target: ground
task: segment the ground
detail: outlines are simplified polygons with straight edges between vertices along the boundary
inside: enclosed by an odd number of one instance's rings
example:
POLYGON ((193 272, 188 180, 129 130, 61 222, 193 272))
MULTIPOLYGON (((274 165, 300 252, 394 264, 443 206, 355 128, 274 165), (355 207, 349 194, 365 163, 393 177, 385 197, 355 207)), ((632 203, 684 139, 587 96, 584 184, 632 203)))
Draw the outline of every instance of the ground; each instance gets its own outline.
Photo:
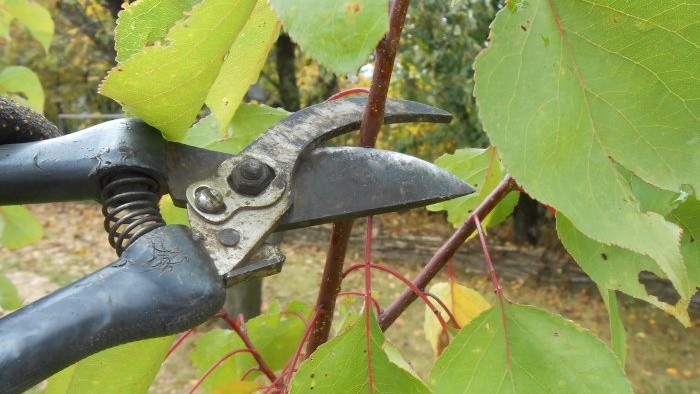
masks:
MULTIPOLYGON (((7 273, 27 301, 37 298, 114 260, 115 256, 106 241, 106 233, 102 230, 99 206, 91 203, 66 203, 31 206, 32 210, 44 224, 46 233, 43 240, 29 247, 17 250, 0 249, 0 268, 7 273)), ((510 245, 503 236, 490 239, 496 269, 502 277, 502 283, 506 296, 513 302, 534 305, 569 318, 591 331, 609 344, 608 322, 605 308, 594 287, 581 278, 580 272, 568 271, 568 260, 556 246, 550 245, 545 249, 510 245)), ((686 329, 669 316, 644 303, 621 296, 622 314, 627 328, 629 349, 627 373, 637 394, 665 393, 672 394, 700 393, 700 324, 697 318, 692 328, 686 329)), ((417 273, 431 250, 450 233, 450 226, 438 215, 427 215, 422 213, 381 216, 378 232, 375 237, 375 261, 392 266, 410 278, 417 273)), ((313 303, 320 280, 328 229, 323 227, 315 230, 287 233, 283 246, 287 259, 283 273, 264 280, 264 305, 275 299, 285 301, 297 299, 313 303)), ((415 303, 387 333, 389 340, 398 347, 420 375, 425 376, 434 359, 432 352, 422 333, 423 307, 415 303)), ((187 392, 197 378, 196 372, 188 365, 186 345, 166 362, 150 392, 159 394, 187 392)), ((475 243, 471 240, 454 259, 457 281, 476 289, 493 301, 492 288, 475 243)), ((374 294, 385 306, 404 289, 401 284, 384 274, 377 274, 373 279, 374 294)), ((361 226, 358 227, 348 260, 352 263, 361 261, 361 226)), ((344 284, 344 290, 363 288, 361 275, 351 275, 344 284)))

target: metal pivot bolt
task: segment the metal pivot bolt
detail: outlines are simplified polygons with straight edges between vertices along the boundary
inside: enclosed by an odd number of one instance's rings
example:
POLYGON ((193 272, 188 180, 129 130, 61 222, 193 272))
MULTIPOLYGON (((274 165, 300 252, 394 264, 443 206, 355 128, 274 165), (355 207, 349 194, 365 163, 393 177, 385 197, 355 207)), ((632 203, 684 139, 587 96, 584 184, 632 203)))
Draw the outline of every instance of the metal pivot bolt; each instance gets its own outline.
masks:
POLYGON ((195 189, 195 204, 198 209, 207 213, 217 213, 223 211, 225 207, 223 196, 219 191, 213 188, 205 186, 195 189))
POLYGON ((232 247, 236 245, 240 240, 240 234, 237 230, 228 228, 230 229, 224 229, 219 232, 217 237, 220 244, 227 247, 232 247))
POLYGON ((274 177, 274 173, 268 165, 254 158, 246 158, 235 167, 228 178, 228 182, 232 189, 240 194, 248 196, 256 196, 266 189, 274 177))

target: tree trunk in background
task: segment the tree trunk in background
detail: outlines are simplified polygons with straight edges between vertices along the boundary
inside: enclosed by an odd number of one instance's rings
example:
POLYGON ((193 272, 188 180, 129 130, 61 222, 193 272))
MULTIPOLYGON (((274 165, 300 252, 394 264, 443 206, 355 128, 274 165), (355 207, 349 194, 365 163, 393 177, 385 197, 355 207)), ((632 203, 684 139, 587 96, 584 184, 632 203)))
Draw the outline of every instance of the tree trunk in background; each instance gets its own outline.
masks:
POLYGON ((278 84, 281 103, 284 109, 293 112, 300 110, 300 93, 298 88, 296 79, 295 54, 296 45, 287 34, 282 32, 275 44, 276 66, 276 70, 278 75, 279 85, 278 84))
POLYGON ((316 83, 318 87, 311 92, 305 98, 305 105, 307 106, 313 105, 324 101, 338 92, 339 88, 337 76, 331 71, 322 66, 319 65, 319 74, 316 83))
POLYGON ((116 21, 116 18, 117 20, 118 14, 122 9, 123 0, 101 0, 101 2, 102 6, 108 10, 116 21))
POLYGON ((540 235, 539 222, 543 217, 544 213, 538 202, 525 193, 521 193, 518 203, 513 212, 513 237, 515 242, 520 244, 527 243, 534 245, 538 244, 540 235))

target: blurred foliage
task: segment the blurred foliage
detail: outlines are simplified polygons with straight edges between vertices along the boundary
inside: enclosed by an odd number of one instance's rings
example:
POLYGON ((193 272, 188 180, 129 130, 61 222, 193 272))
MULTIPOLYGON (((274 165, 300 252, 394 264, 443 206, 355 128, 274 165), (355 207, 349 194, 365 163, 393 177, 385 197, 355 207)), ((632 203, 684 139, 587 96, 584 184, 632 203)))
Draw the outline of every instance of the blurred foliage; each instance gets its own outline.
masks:
MULTIPOLYGON (((393 126, 380 137, 380 146, 430 159, 462 147, 485 147, 487 140, 476 117, 476 106, 472 96, 473 80, 472 62, 477 53, 484 47, 488 34, 488 26, 502 2, 493 0, 466 0, 454 2, 427 0, 411 3, 389 96, 424 102, 444 109, 456 115, 452 125, 417 124, 393 126)), ((46 116, 55 123, 61 113, 119 113, 119 104, 97 94, 97 86, 107 72, 115 63, 114 37, 116 1, 94 0, 35 0, 51 12, 55 22, 55 36, 47 55, 40 44, 31 38, 29 31, 17 30, 9 42, 0 42, 4 47, 0 67, 11 64, 27 66, 37 72, 46 92, 46 116)), ((366 66, 358 75, 335 75, 307 56, 295 44, 294 49, 295 78, 302 108, 322 101, 340 90, 357 86, 369 86, 371 66, 366 66)), ((272 50, 257 85, 248 93, 248 98, 274 107, 283 106, 284 101, 280 95, 280 78, 277 68, 278 51, 272 50)), ((72 122, 66 129, 73 130, 91 125, 86 122, 72 122)))
POLYGON ((455 117, 451 125, 437 125, 434 131, 426 133, 414 133, 410 129, 395 138, 397 150, 415 154, 432 159, 444 153, 450 153, 461 147, 486 147, 488 141, 477 118, 477 108, 472 94, 474 72, 472 65, 474 58, 485 47, 488 36, 488 27, 497 10, 501 8, 500 1, 490 0, 466 0, 452 3, 439 0, 425 0, 418 2, 412 2, 409 10, 399 51, 397 67, 392 88, 396 95, 406 99, 422 102, 442 108, 452 113, 455 117))
MULTIPOLYGON (((67 113, 120 113, 120 107, 110 100, 97 94, 97 86, 105 74, 115 63, 113 32, 115 25, 114 17, 102 2, 94 0, 66 0, 62 1, 36 0, 36 3, 46 8, 53 17, 55 25, 54 38, 45 56, 41 44, 32 39, 29 31, 19 29, 13 33, 11 41, 2 43, 4 47, 0 68, 10 64, 25 66, 35 71, 44 87, 46 99, 45 114, 53 123, 58 123, 58 114, 67 113)), ((69 130, 88 125, 70 125, 69 130)))

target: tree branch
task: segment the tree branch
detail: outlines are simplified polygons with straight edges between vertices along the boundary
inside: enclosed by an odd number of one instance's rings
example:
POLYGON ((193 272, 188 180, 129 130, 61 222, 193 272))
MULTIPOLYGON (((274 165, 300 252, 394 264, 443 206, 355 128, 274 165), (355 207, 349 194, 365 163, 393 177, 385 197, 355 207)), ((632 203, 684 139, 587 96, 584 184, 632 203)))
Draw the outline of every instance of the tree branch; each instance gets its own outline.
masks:
MULTIPOLYGON (((424 290, 429 283, 445 265, 463 243, 476 231, 476 226, 472 219, 475 215, 482 221, 495 207, 516 185, 514 179, 508 174, 489 195, 474 211, 454 234, 440 247, 418 275, 412 282, 418 288, 424 290)), ((417 299, 417 295, 408 288, 379 316, 379 326, 385 332, 393 323, 408 307, 411 303, 417 299)))
MULTIPOLYGON (((384 109, 395 58, 399 42, 410 0, 393 0, 389 13, 389 30, 378 44, 376 48, 376 61, 368 101, 363 114, 361 127, 360 146, 367 147, 374 147, 380 129, 383 124, 384 109)), ((316 348, 327 341, 331 326, 336 299, 341 289, 343 266, 349 238, 353 224, 353 220, 346 220, 334 224, 329 248, 324 268, 323 277, 316 305, 317 310, 322 311, 314 323, 312 334, 307 345, 307 355, 313 354, 316 348)))

